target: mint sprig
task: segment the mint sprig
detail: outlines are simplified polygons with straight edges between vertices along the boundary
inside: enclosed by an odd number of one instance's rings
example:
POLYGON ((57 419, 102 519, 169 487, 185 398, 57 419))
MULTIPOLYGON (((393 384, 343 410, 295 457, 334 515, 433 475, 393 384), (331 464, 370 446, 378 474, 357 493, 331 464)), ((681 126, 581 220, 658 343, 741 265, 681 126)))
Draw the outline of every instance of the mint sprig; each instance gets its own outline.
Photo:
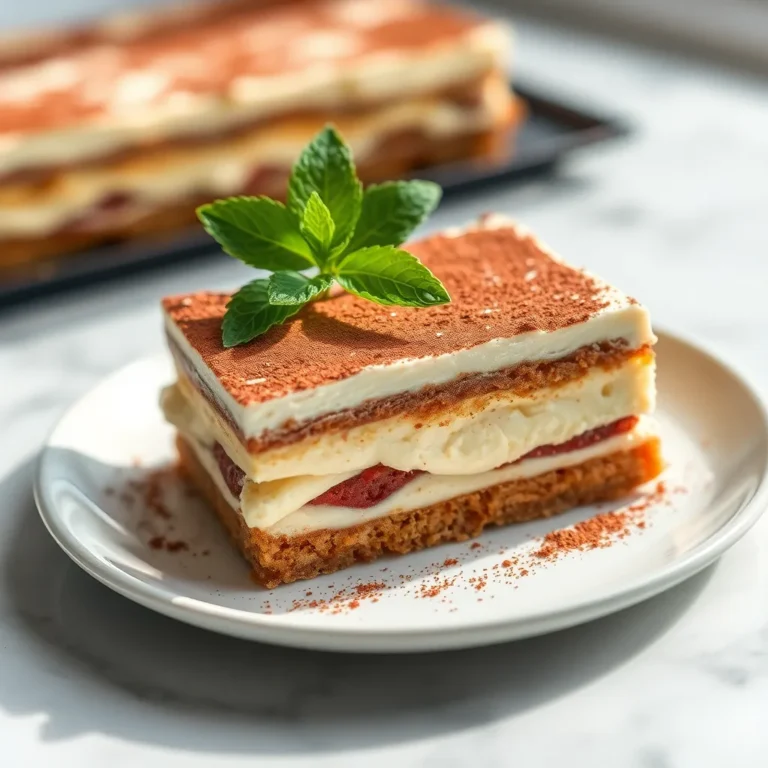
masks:
POLYGON ((207 232, 220 244, 225 252, 256 268, 272 271, 283 269, 306 269, 316 264, 312 249, 297 228, 292 214, 283 204, 265 197, 233 197, 225 200, 219 200, 200 207, 197 212, 207 232))
POLYGON ((398 245, 405 241, 412 231, 432 213, 439 203, 442 192, 439 186, 430 182, 414 180, 390 182, 369 186, 364 195, 360 215, 352 238, 348 247, 350 251, 371 246, 398 245))
POLYGON ((438 204, 442 193, 438 185, 425 181, 397 181, 371 186, 363 192, 349 148, 331 126, 324 128, 304 150, 294 166, 288 185, 287 206, 265 197, 232 197, 201 206, 196 211, 207 232, 232 256, 253 267, 273 272, 270 277, 253 280, 233 295, 228 304, 222 325, 222 342, 226 348, 246 343, 296 314, 307 303, 324 297, 335 282, 354 295, 385 305, 424 307, 447 303, 451 300, 442 283, 414 256, 398 247, 438 204), (302 274, 313 267, 316 274, 302 274))
POLYGON ((326 127, 305 148, 294 165, 288 184, 287 206, 301 219, 312 195, 316 193, 328 209, 335 225, 332 243, 338 245, 346 240, 353 232, 360 213, 363 194, 362 185, 357 176, 350 149, 336 131, 330 127, 326 127))
POLYGON ((227 348, 246 343, 261 335, 274 326, 281 324, 300 310, 303 304, 285 305, 274 305, 269 302, 269 279, 256 279, 245 285, 231 297, 227 305, 222 324, 222 343, 227 348))
POLYGON ((333 283, 333 278, 325 274, 320 274, 311 278, 301 273, 293 271, 280 271, 272 274, 269 280, 268 299, 271 305, 284 305, 305 304, 317 295, 327 291, 333 283))
POLYGON ((349 292, 384 305, 394 305, 424 307, 447 303, 451 300, 443 286, 416 257, 391 245, 367 247, 348 254, 338 265, 337 281, 349 292))
POLYGON ((329 209, 322 200, 317 192, 313 191, 308 199, 307 203, 301 215, 299 228, 301 233, 310 245, 318 264, 323 266, 330 255, 336 229, 334 220, 329 209))

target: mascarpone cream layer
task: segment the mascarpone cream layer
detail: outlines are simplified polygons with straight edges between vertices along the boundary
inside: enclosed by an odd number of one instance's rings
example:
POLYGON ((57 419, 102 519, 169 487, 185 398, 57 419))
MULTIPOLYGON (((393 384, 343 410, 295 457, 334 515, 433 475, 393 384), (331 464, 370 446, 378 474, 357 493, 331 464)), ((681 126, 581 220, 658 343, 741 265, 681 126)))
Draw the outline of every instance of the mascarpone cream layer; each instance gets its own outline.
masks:
MULTIPOLYGON (((153 93, 166 87, 165 74, 137 71, 116 82, 113 108, 95 120, 60 130, 0 136, 0 175, 21 169, 69 163, 112 154, 126 147, 161 141, 170 137, 214 135, 241 124, 296 110, 331 110, 346 105, 420 96, 473 80, 487 72, 503 68, 509 47, 509 36, 505 28, 490 23, 471 29, 463 38, 417 51, 393 50, 362 56, 352 61, 321 60, 300 71, 260 76, 244 74, 234 78, 224 94, 175 91, 160 104, 146 105, 153 93)), ((49 61, 0 77, 0 88, 22 99, 35 94, 44 78, 58 85, 72 76, 66 58, 49 61)))
MULTIPOLYGON (((129 201, 118 209, 99 212, 97 224, 103 227, 106 217, 126 225, 162 204, 175 202, 191 193, 224 196, 242 192, 253 172, 261 168, 289 168, 317 130, 313 122, 294 120, 277 125, 270 125, 240 136, 196 147, 171 147, 161 155, 107 165, 73 169, 61 175, 53 186, 41 191, 38 185, 10 185, 0 191, 0 237, 25 236, 58 230, 94 208, 111 193, 129 195, 129 201)), ((340 117, 337 122, 358 161, 373 155, 385 137, 406 131, 418 131, 436 139, 483 131, 503 122, 510 106, 507 86, 498 81, 488 83, 481 105, 469 109, 448 101, 429 99, 399 103, 360 117, 340 117)))
POLYGON ((490 373, 531 361, 552 361, 569 356, 581 348, 610 340, 623 339, 632 350, 655 342, 648 311, 617 292, 607 294, 607 305, 587 321, 551 332, 534 331, 509 338, 498 338, 476 346, 437 356, 402 360, 387 365, 372 365, 353 375, 332 383, 292 393, 280 398, 244 405, 233 398, 173 321, 166 315, 166 330, 187 361, 215 398, 230 415, 246 439, 259 437, 264 432, 278 429, 289 420, 299 424, 330 414, 354 408, 367 401, 384 398, 403 392, 414 392, 430 385, 439 385, 467 374, 490 373))
POLYGON ((427 418, 408 413, 335 433, 328 433, 251 455, 216 411, 184 376, 161 397, 165 417, 183 433, 193 435, 207 445, 218 442, 252 482, 261 485, 286 478, 353 474, 378 464, 405 471, 421 470, 438 475, 468 475, 482 473, 516 460, 539 446, 562 443, 583 433, 626 416, 652 412, 655 404, 655 367, 652 360, 640 356, 613 370, 596 369, 577 381, 523 397, 503 392, 467 399, 448 410, 427 418))
MULTIPOLYGON (((638 447, 656 435, 650 420, 642 419, 633 431, 610 438, 589 447, 553 456, 529 459, 510 466, 472 475, 421 475, 377 505, 367 509, 354 509, 321 505, 308 505, 307 501, 317 497, 322 490, 306 499, 297 507, 301 495, 290 495, 290 503, 273 506, 255 500, 248 492, 248 483, 239 499, 233 496, 224 482, 216 462, 209 449, 192 437, 187 438, 201 462, 216 484, 218 489, 235 510, 240 510, 247 525, 252 528, 259 528, 273 535, 296 535, 324 529, 343 529, 392 514, 426 507, 503 483, 535 476, 613 453, 638 447)), ((343 481, 334 477, 334 483, 343 481)))

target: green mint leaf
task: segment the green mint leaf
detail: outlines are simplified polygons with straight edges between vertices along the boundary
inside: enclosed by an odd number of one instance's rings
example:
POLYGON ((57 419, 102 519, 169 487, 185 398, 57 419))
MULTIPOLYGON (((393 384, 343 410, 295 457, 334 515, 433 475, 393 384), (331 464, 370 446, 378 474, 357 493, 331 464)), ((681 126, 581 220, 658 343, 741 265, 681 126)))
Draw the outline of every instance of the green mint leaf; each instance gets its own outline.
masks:
POLYGON ((422 307, 438 305, 450 302, 450 298, 441 282, 411 254, 390 245, 369 247, 348 254, 337 265, 336 279, 347 291, 380 304, 422 307))
POLYGON ((333 280, 332 276, 320 274, 315 277, 309 278, 302 274, 294 271, 281 271, 272 274, 269 279, 268 296, 270 304, 281 306, 286 305, 305 304, 315 296, 331 287, 333 280))
POLYGON ((298 312, 303 305, 277 306, 269 304, 269 279, 257 279, 244 286, 232 296, 227 305, 222 324, 222 344, 228 348, 246 343, 261 335, 273 326, 281 324, 287 319, 298 312))
POLYGON ((327 258, 331 249, 335 228, 334 221, 328 208, 323 202, 317 192, 313 190, 304 209, 300 224, 300 230, 304 237, 311 247, 319 264, 323 264, 327 258))
POLYGON ((197 214, 207 232, 220 244, 225 252, 253 267, 272 271, 283 269, 304 269, 316 265, 310 247, 300 233, 297 220, 287 208, 278 202, 265 197, 233 197, 201 206, 197 210, 197 214))
POLYGON ((405 181, 389 182, 368 187, 364 193, 360 217, 357 222, 353 236, 347 248, 348 252, 375 245, 399 245, 405 241, 416 227, 424 221, 434 210, 440 202, 442 191, 438 184, 426 181, 405 181))
POLYGON ((353 232, 360 212, 362 196, 362 186, 356 175, 354 164, 348 147, 333 127, 326 126, 303 151, 293 168, 288 187, 288 206, 301 220, 312 193, 316 192, 327 207, 335 224, 331 245, 335 246, 346 240, 353 232))

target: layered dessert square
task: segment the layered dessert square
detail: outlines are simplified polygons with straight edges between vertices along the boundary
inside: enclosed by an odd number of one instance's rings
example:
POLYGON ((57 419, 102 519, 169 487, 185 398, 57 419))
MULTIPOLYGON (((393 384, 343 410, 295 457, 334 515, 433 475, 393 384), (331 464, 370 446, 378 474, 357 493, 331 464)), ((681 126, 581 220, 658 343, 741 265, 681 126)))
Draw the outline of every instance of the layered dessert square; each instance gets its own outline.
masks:
POLYGON ((292 162, 317 130, 330 121, 346 136, 357 158, 360 177, 366 183, 398 177, 418 167, 472 157, 487 157, 507 148, 508 129, 522 112, 508 89, 506 66, 510 44, 504 28, 470 13, 417 0, 306 0, 186 4, 175 12, 153 11, 64 33, 35 37, 15 46, 0 40, 0 269, 106 242, 175 230, 195 222, 195 206, 215 198, 246 193, 282 197, 292 162))
POLYGON ((220 329, 228 294, 199 293, 164 300, 165 326, 179 379, 161 395, 165 416, 177 429, 182 471, 208 500, 251 565, 257 581, 267 587, 324 574, 390 553, 403 553, 480 535, 484 528, 554 515, 576 506, 620 497, 660 473, 660 445, 648 415, 653 409, 655 393, 653 335, 647 309, 597 278, 564 264, 518 224, 490 216, 468 229, 440 234, 407 246, 442 282, 453 298, 450 304, 426 308, 386 307, 344 293, 311 303, 290 320, 244 346, 224 349, 220 329))

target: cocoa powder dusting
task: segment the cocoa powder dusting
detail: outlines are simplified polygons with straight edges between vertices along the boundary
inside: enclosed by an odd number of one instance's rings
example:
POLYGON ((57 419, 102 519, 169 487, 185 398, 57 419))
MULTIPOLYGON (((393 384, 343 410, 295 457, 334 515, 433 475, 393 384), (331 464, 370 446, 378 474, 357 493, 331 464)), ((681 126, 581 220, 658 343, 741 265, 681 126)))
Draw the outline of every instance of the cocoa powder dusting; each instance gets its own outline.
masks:
POLYGON ((387 588, 385 582, 372 582, 370 583, 358 585, 354 588, 357 595, 363 597, 368 597, 380 592, 387 588))
POLYGON ((168 520, 172 517, 171 512, 166 505, 164 499, 164 490, 170 481, 175 481, 177 476, 175 467, 165 468, 151 472, 141 486, 136 490, 143 490, 143 500, 145 507, 159 517, 168 520))
MULTIPOLYGON (((539 548, 532 555, 540 560, 555 560, 561 555, 568 552, 589 550, 608 547, 630 535, 633 529, 644 530, 648 526, 644 516, 648 509, 662 502, 669 503, 670 490, 664 481, 659 481, 650 493, 645 494, 640 500, 624 508, 615 511, 598 514, 569 528, 553 531, 545 535, 539 548)), ((675 492, 685 492, 685 488, 676 488, 675 492)))
MULTIPOLYGON (((384 582, 372 582, 368 583, 357 584, 349 588, 344 588, 335 592, 329 599, 315 598, 310 600, 305 598, 293 600, 287 612, 293 612, 301 610, 312 609, 333 615, 338 615, 346 611, 355 610, 360 607, 361 603, 367 600, 373 603, 377 602, 383 593, 388 587, 384 582)), ((307 591, 304 595, 308 597, 313 595, 312 591, 307 591)))
MULTIPOLYGON (((462 556, 448 557, 430 564, 420 570, 397 574, 399 583, 416 599, 436 602, 434 610, 456 611, 453 600, 457 588, 477 594, 477 602, 498 597, 488 586, 517 589, 519 580, 534 574, 537 569, 565 554, 607 547, 627 537, 632 531, 645 529, 649 525, 644 516, 648 509, 660 503, 669 503, 667 498, 671 490, 662 482, 658 482, 650 491, 628 506, 611 512, 602 512, 572 526, 549 532, 537 541, 533 549, 521 554, 510 554, 503 548, 499 550, 500 560, 486 568, 475 569, 466 575, 462 569, 462 556), (444 571, 450 567, 450 576, 444 571)), ((314 592, 307 590, 304 599, 293 600, 288 612, 309 609, 336 615, 358 609, 365 600, 375 604, 390 586, 384 581, 348 585, 326 598, 309 598, 314 592)), ((487 547, 475 540, 464 549, 470 560, 475 559, 470 554, 487 547)), ((386 566, 379 571, 387 572, 386 566)))
POLYGON ((452 303, 430 308, 399 308, 394 318, 390 309, 346 293, 322 302, 311 303, 290 320, 243 346, 224 350, 221 345, 221 322, 230 295, 207 292, 166 298, 163 303, 165 311, 226 390, 240 404, 265 402, 348 378, 372 365, 389 365, 403 359, 416 359, 452 353, 533 330, 552 332, 587 321, 609 303, 602 285, 589 275, 551 258, 532 237, 513 228, 479 229, 455 237, 436 236, 406 245, 408 250, 421 259, 441 279, 452 297, 452 303))
POLYGON ((629 512, 617 511, 599 514, 585 521, 578 523, 571 528, 553 531, 545 535, 541 547, 533 552, 533 556, 542 559, 553 560, 563 553, 578 550, 587 550, 610 546, 612 542, 611 537, 615 535, 621 536, 629 531, 629 526, 632 521, 629 512))
POLYGON ((164 550, 173 553, 182 551, 186 551, 190 548, 186 542, 175 540, 168 540, 163 536, 159 535, 151 538, 148 542, 149 547, 156 550, 164 550))
POLYGON ((193 557, 211 555, 208 548, 193 552, 190 543, 181 539, 174 533, 177 523, 174 517, 173 505, 183 498, 197 498, 197 494, 184 480, 176 466, 165 466, 126 480, 119 489, 111 489, 111 495, 115 496, 127 509, 136 510, 136 531, 142 533, 150 549, 172 553, 190 552, 193 557))
POLYGON ((450 578, 443 578, 439 576, 436 576, 433 582, 423 583, 419 586, 419 591, 417 597, 422 598, 434 598, 438 596, 446 590, 454 586, 456 582, 456 577, 450 578))

